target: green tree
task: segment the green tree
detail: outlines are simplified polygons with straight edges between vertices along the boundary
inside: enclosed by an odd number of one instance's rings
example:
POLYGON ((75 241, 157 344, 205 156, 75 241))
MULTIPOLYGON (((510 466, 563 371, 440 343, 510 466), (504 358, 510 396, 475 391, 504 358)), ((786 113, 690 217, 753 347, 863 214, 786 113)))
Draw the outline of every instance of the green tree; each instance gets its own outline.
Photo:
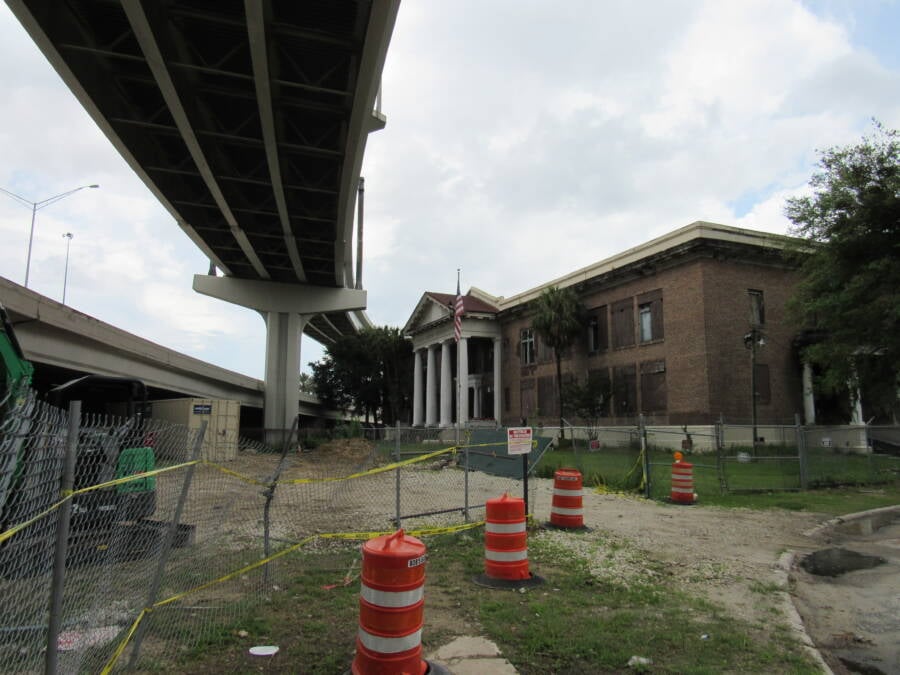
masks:
POLYGON ((804 350, 804 357, 817 365, 821 375, 816 382, 819 389, 832 394, 844 390, 849 381, 862 381, 865 397, 872 408, 896 405, 900 354, 900 178, 900 137, 897 132, 874 122, 874 133, 854 145, 830 148, 820 153, 819 168, 810 180, 811 195, 788 199, 785 212, 794 225, 792 233, 807 240, 809 244, 799 257, 803 277, 789 306, 798 322, 815 337, 804 350), (876 392, 882 392, 882 401, 872 400, 876 392))
POLYGON ((556 373, 560 437, 564 438, 563 421, 564 398, 562 385, 561 362, 563 353, 570 348, 584 327, 583 309, 573 287, 560 288, 552 286, 542 291, 536 301, 534 318, 531 324, 546 345, 554 350, 556 373))
POLYGON ((299 378, 299 391, 302 393, 311 394, 315 394, 315 385, 312 376, 308 373, 301 372, 299 378))
POLYGON ((572 380, 565 385, 566 409, 576 418, 582 421, 588 428, 589 439, 596 439, 598 435, 598 429, 601 425, 602 419, 610 415, 611 383, 608 376, 601 372, 591 371, 587 375, 583 382, 572 380))
POLYGON ((367 422, 371 420, 391 424, 400 419, 411 398, 411 362, 412 348, 408 340, 403 337, 399 329, 385 326, 362 330, 356 334, 343 336, 327 347, 321 361, 310 363, 316 394, 325 406, 347 411, 351 408, 367 422))

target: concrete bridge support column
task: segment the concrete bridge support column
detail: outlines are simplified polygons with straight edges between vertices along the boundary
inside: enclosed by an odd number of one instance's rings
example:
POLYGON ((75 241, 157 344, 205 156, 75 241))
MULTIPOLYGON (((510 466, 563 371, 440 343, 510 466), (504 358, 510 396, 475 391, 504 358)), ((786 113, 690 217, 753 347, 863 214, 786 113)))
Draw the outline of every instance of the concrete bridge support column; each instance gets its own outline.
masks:
POLYGON ((264 397, 264 428, 271 431, 284 430, 288 433, 298 410, 297 402, 298 398, 302 331, 311 316, 280 312, 267 312, 265 315, 266 327, 265 388, 264 397))
POLYGON ((299 385, 301 336, 308 322, 318 314, 360 310, 366 308, 366 292, 362 290, 299 285, 257 280, 246 280, 208 275, 194 275, 193 287, 196 292, 256 310, 264 317, 267 329, 265 364, 264 418, 266 430, 290 430, 299 409, 299 385))

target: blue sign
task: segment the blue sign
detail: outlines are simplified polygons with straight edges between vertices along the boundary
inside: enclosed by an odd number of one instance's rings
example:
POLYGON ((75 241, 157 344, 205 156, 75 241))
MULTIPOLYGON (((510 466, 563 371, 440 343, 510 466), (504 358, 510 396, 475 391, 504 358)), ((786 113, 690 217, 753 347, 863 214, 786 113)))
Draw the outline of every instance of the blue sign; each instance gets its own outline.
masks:
POLYGON ((196 414, 207 415, 211 414, 212 404, 195 404, 193 407, 193 413, 196 414))

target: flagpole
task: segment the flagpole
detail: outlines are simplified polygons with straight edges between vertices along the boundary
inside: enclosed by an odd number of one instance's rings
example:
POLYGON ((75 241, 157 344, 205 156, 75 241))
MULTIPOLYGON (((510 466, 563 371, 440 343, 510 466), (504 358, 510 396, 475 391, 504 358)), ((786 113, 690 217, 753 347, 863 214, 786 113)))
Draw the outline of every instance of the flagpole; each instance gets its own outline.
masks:
MULTIPOLYGON (((456 400, 457 398, 456 433, 456 446, 458 447, 460 443, 460 430, 461 408, 461 377, 460 370, 461 358, 460 356, 461 332, 460 337, 457 341, 457 375, 456 379, 457 383, 456 400)), ((460 267, 457 270, 457 298, 454 304, 454 314, 456 313, 456 304, 459 300, 461 291, 460 286, 460 267)), ((454 322, 457 319, 454 315, 454 322)))

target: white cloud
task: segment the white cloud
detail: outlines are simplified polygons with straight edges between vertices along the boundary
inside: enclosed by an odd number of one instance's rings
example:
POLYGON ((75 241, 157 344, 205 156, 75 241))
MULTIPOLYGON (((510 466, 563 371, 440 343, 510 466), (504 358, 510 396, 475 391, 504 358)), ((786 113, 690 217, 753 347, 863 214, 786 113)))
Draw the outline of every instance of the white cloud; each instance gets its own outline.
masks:
MULTIPOLYGON (((402 4, 383 77, 383 105, 388 127, 370 137, 364 164, 366 199, 364 283, 369 293, 369 314, 377 324, 403 325, 423 290, 454 291, 456 268, 462 268, 463 285, 509 296, 701 218, 780 233, 787 230, 783 200, 804 187, 820 149, 857 140, 875 116, 889 126, 900 127, 900 47, 893 38, 871 43, 860 36, 858 17, 883 16, 867 3, 843 3, 840 12, 825 14, 821 2, 676 0, 642 3, 437 0, 402 4)), ((263 321, 254 313, 192 293, 192 274, 206 271, 206 260, 105 140, 3 5, 0 10, 0 77, 6 88, 0 103, 0 185, 35 200, 93 181, 103 187, 69 198, 39 213, 34 250, 34 288, 55 298, 60 296, 65 250, 62 232, 73 231, 69 294, 73 306, 122 327, 228 367, 261 377, 264 345, 263 321)), ((21 282, 27 240, 28 210, 0 196, 0 274, 21 282)), ((303 363, 322 350, 305 340, 303 363)))

